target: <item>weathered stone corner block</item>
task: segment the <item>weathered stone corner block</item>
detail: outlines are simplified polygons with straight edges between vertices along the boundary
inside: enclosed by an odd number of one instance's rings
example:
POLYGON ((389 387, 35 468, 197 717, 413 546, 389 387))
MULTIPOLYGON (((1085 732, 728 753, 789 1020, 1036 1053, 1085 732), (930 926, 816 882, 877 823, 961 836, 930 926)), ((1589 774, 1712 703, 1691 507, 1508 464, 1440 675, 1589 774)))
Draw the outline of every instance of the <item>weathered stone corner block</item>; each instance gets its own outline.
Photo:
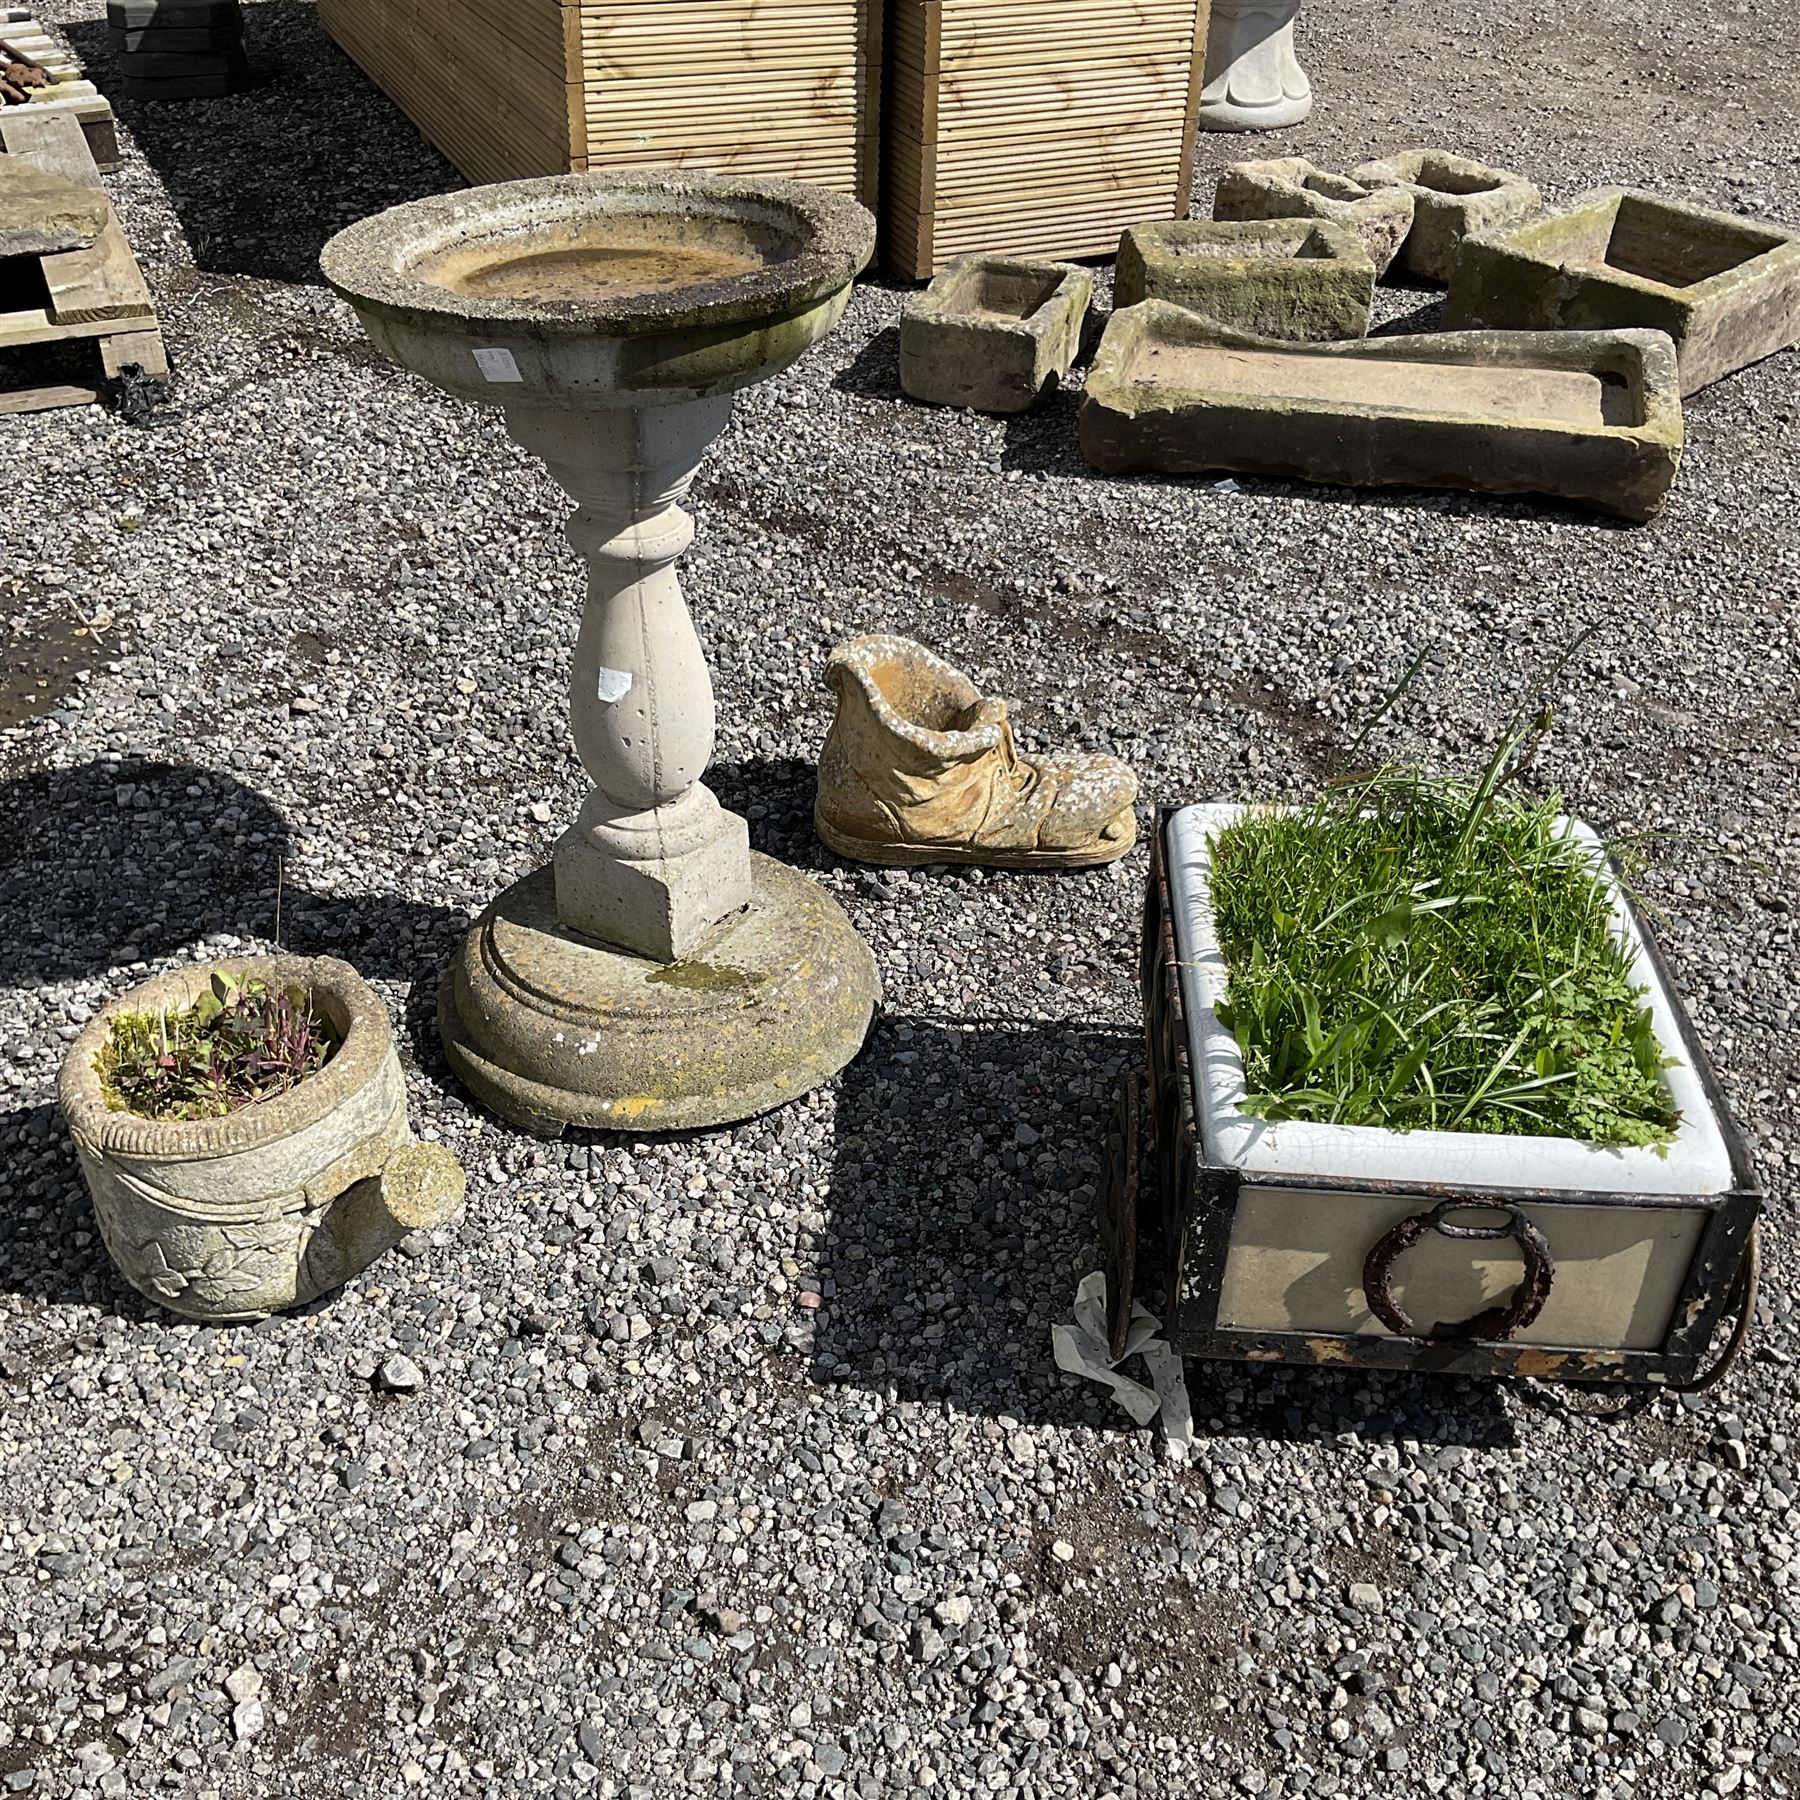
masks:
POLYGON ((1800 340, 1800 231, 1774 223, 1717 212, 1632 190, 1608 187, 1581 196, 1567 210, 1466 245, 1445 303, 1446 327, 1496 326, 1529 329, 1639 327, 1665 331, 1678 347, 1681 391, 1687 395, 1800 340))
POLYGON ((1410 190, 1402 187, 1370 188, 1346 176, 1322 170, 1305 158, 1292 157, 1234 163, 1221 174, 1216 188, 1213 216, 1216 221, 1243 221, 1284 218, 1314 218, 1346 228, 1358 235, 1374 264, 1378 277, 1386 273, 1412 229, 1416 205, 1410 190))
POLYGON ((1306 345, 1255 337, 1169 304, 1153 301, 1113 314, 1087 382, 1080 421, 1081 450, 1091 465, 1108 474, 1233 471, 1354 486, 1397 486, 1555 495, 1641 522, 1662 508, 1678 468, 1684 433, 1673 344, 1657 331, 1458 333, 1306 345))
POLYGON ((1398 266, 1405 272, 1433 281, 1449 282, 1465 238, 1509 227, 1542 211, 1541 191, 1522 175, 1443 151, 1419 148, 1356 167, 1351 178, 1369 189, 1400 188, 1412 194, 1415 204, 1414 224, 1399 253, 1398 266))
POLYGON ((1022 412, 1034 404, 1051 380, 1065 375, 1078 356, 1093 289, 1092 273, 1067 264, 977 255, 958 261, 907 302, 901 321, 900 366, 902 392, 917 401, 1005 414, 1022 412))
POLYGON ((1340 225, 1305 219, 1278 219, 1243 222, 1192 221, 1131 227, 1122 237, 1115 283, 1116 313, 1151 298, 1185 307, 1240 330, 1290 341, 1324 341, 1365 336, 1369 328, 1376 268, 1358 236, 1340 225))

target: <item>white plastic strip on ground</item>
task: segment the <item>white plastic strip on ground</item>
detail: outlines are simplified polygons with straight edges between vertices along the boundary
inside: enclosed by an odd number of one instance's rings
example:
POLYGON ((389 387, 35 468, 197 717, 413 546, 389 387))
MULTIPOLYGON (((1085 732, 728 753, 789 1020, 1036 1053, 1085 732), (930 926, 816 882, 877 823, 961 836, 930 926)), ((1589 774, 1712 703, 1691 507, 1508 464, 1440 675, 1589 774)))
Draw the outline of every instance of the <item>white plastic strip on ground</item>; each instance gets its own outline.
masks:
POLYGON ((1161 1322, 1140 1303, 1135 1304, 1124 1356, 1115 1361, 1110 1353, 1107 1319, 1106 1278, 1102 1271, 1088 1275, 1079 1285, 1071 1319, 1053 1326, 1053 1351, 1058 1368, 1109 1387, 1122 1407, 1140 1427, 1149 1424, 1160 1412, 1167 1440, 1185 1460, 1193 1445, 1193 1417, 1181 1359, 1159 1335, 1161 1322), (1142 1356, 1149 1386, 1117 1372, 1134 1355, 1142 1356))

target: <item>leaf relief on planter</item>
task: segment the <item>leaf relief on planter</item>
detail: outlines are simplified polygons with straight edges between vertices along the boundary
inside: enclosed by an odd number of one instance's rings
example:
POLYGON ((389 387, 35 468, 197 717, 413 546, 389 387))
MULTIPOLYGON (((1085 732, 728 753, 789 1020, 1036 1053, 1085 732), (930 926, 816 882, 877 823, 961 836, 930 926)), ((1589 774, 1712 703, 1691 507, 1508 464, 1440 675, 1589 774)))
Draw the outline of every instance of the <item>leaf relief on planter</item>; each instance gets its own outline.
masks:
POLYGON ((287 1093, 322 1068, 339 1046, 337 1030, 302 988, 272 988, 257 978, 240 979, 216 970, 205 993, 188 1008, 117 1016, 94 1066, 109 1108, 157 1120, 184 1121, 216 1118, 287 1093))
POLYGON ((1571 829, 1558 796, 1526 800, 1508 789, 1530 758, 1523 732, 1508 739, 1478 781, 1467 783, 1393 766, 1339 785, 1302 809, 1253 811, 1211 838, 1211 886, 1218 940, 1230 979, 1219 1019, 1238 1039, 1248 1091, 1243 1110, 1265 1120, 1567 1137, 1603 1147, 1668 1147, 1681 1121, 1662 1074, 1673 1062, 1659 1042, 1629 946, 1618 936, 1611 878, 1571 829))

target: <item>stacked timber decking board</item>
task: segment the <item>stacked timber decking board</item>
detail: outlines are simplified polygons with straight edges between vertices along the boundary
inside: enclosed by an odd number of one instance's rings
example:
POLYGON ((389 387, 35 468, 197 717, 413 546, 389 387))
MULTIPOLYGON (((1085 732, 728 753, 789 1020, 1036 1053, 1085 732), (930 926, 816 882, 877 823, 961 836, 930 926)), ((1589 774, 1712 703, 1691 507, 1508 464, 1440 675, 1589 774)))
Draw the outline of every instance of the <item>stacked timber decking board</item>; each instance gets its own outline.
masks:
POLYGON ((1185 217, 1211 0, 888 0, 892 13, 886 149, 886 255, 896 273, 923 279, 969 253, 1067 257, 1110 255, 1129 224, 1185 217))
POLYGON ((879 155, 882 0, 320 0, 321 19, 338 43, 471 181, 492 181, 578 170, 663 165, 809 180, 874 203, 879 155))

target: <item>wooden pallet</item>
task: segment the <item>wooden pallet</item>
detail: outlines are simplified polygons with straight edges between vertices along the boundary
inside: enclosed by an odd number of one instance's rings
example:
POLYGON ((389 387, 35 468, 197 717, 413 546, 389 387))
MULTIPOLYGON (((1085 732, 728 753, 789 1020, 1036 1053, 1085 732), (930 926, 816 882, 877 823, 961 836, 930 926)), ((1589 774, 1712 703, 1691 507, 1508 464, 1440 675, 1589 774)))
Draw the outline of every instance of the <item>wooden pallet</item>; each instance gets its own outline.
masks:
POLYGON ((1125 226, 1186 215, 1211 0, 891 0, 892 17, 886 145, 885 255, 893 271, 909 279, 927 278, 963 255, 978 253, 1064 257, 1111 256, 1125 226))
POLYGON ((493 181, 579 170, 668 165, 810 180, 875 205, 878 175, 883 0, 320 0, 320 18, 334 39, 471 181, 493 181))
POLYGON ((121 162, 115 118, 110 104, 86 76, 72 54, 57 43, 26 9, 0 4, 0 61, 16 60, 44 69, 52 85, 33 92, 26 108, 0 107, 0 116, 31 110, 67 115, 75 120, 86 139, 97 169, 108 173, 118 168, 121 162))
MULTIPOLYGON (((167 377, 168 362, 151 295, 111 205, 97 241, 85 249, 40 257, 0 258, 0 351, 92 341, 105 379, 117 380, 133 365, 149 378, 167 377)), ((27 106, 0 110, 0 156, 19 158, 84 186, 101 189, 100 175, 79 122, 73 115, 27 106)), ((47 382, 0 392, 0 415, 95 402, 100 396, 99 387, 47 382)))

